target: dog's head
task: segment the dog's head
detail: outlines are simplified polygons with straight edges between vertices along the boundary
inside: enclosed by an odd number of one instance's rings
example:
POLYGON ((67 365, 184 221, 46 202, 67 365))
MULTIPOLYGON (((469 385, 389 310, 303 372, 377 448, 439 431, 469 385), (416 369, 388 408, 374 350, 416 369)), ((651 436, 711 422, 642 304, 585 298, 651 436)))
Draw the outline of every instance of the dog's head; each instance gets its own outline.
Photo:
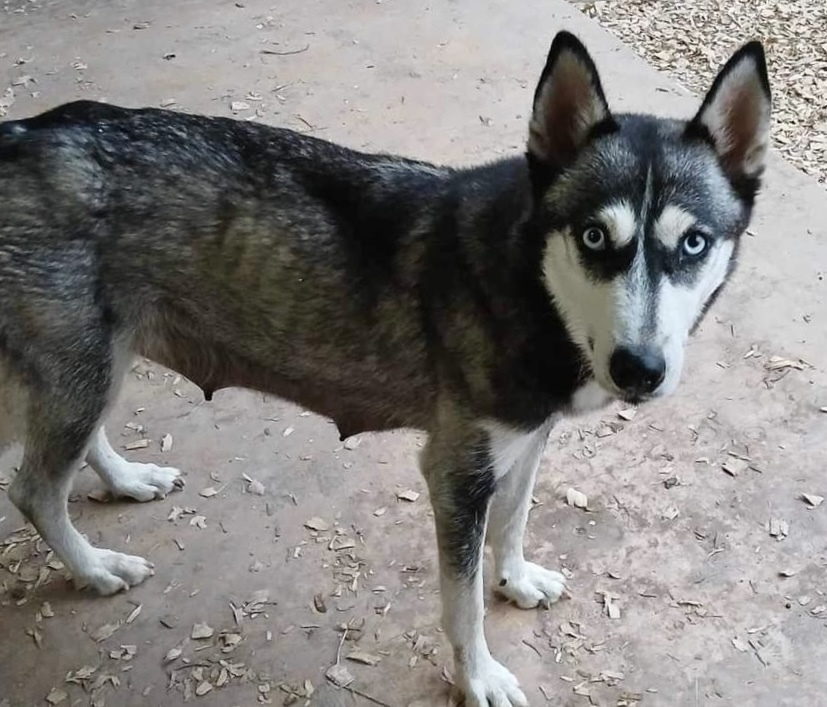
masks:
POLYGON ((569 332, 602 388, 615 397, 636 401, 668 394, 676 388, 682 369, 685 343, 732 270, 740 236, 748 224, 769 144, 770 94, 763 48, 755 41, 744 46, 724 65, 694 118, 687 122, 638 115, 611 115, 594 62, 582 44, 572 35, 561 31, 554 40, 535 94, 527 152, 535 200, 532 222, 544 237, 543 276, 545 285, 569 332))

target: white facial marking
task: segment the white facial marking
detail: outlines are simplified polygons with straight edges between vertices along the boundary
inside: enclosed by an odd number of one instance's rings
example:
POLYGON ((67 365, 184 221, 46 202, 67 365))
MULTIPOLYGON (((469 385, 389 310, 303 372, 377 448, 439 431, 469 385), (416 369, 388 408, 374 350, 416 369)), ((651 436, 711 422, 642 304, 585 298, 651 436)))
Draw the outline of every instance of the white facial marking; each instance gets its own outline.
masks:
MULTIPOLYGON (((663 395, 673 392, 680 378, 685 343, 706 302, 724 281, 734 247, 733 241, 721 241, 714 244, 698 263, 698 271, 691 284, 675 284, 664 274, 657 283, 650 282, 644 249, 640 248, 629 268, 609 281, 594 280, 586 271, 573 235, 569 232, 549 235, 543 269, 546 286, 572 340, 589 363, 597 383, 608 395, 617 396, 620 392, 612 381, 608 365, 617 346, 643 346, 661 351, 666 359, 666 378, 654 395, 663 395)), ((667 207, 658 220, 659 237, 678 240, 690 225, 691 216, 678 207, 667 207)), ((594 406, 588 402, 590 394, 578 391, 572 404, 573 412, 586 411, 594 406)), ((595 402, 594 408, 603 403, 595 402)))
POLYGON ((654 236, 666 247, 670 249, 676 249, 682 236, 697 222, 693 215, 677 205, 667 204, 662 211, 654 225, 654 236))
POLYGON ((656 342, 662 348, 666 361, 666 377, 657 392, 658 396, 673 393, 679 383, 684 357, 684 347, 690 331, 698 318, 706 301, 724 282, 734 247, 734 242, 727 240, 714 245, 708 254, 694 283, 688 285, 676 284, 664 278, 659 286, 658 299, 658 316, 656 342))
POLYGON ((608 227, 608 235, 614 246, 620 248, 630 243, 637 232, 637 220, 635 212, 632 206, 628 201, 623 200, 608 205, 601 210, 598 215, 599 220, 608 227))

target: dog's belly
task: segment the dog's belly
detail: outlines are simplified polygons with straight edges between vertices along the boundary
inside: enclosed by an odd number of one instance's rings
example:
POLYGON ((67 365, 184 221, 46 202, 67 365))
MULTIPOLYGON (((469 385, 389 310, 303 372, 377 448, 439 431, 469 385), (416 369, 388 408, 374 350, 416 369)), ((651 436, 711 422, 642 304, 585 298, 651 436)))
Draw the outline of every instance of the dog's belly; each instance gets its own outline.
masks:
POLYGON ((178 330, 173 334, 168 331, 148 337, 141 337, 136 348, 138 353, 181 374, 200 387, 209 401, 216 390, 232 387, 244 388, 272 395, 297 404, 334 421, 343 439, 361 432, 408 428, 425 429, 431 417, 435 393, 425 377, 417 372, 385 370, 370 365, 341 361, 323 367, 310 365, 304 368, 294 361, 272 360, 265 363, 252 356, 244 355, 231 346, 203 340, 178 330))

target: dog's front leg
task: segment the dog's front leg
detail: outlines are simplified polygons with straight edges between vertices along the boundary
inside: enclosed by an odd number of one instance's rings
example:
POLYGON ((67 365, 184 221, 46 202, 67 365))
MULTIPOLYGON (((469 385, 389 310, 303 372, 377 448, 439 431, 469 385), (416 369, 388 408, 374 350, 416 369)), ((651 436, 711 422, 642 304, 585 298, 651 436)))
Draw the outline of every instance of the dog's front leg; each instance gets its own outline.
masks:
POLYGON ((519 452, 510 467, 498 478, 497 489, 492 501, 489 516, 487 540, 494 554, 496 591, 526 610, 542 604, 548 605, 558 600, 566 589, 564 576, 555 571, 549 570, 524 559, 523 542, 536 474, 551 427, 550 422, 521 439, 514 433, 492 434, 492 447, 496 453, 497 447, 520 446, 519 452))
POLYGON ((115 452, 108 440, 104 428, 100 427, 94 437, 87 453, 87 461, 104 482, 115 497, 128 497, 140 502, 163 498, 174 489, 183 487, 183 478, 177 469, 162 467, 152 464, 129 462, 115 452))
POLYGON ((484 603, 482 569, 482 558, 488 509, 496 484, 495 468, 490 448, 490 436, 483 429, 457 424, 447 424, 431 437, 422 458, 423 472, 428 482, 434 512, 439 553, 444 629, 453 649, 457 684, 464 693, 467 707, 524 707, 528 703, 515 677, 491 656, 484 634, 484 603))

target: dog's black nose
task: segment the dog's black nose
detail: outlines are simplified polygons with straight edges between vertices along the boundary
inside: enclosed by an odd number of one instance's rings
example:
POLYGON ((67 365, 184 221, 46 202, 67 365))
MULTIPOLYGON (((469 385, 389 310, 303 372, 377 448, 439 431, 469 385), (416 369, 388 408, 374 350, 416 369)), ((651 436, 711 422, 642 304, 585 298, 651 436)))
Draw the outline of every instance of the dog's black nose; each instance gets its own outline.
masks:
POLYGON ((663 355, 658 351, 642 347, 620 347, 611 355, 609 371, 613 381, 621 391, 635 396, 649 394, 655 391, 665 378, 666 364, 663 355))

